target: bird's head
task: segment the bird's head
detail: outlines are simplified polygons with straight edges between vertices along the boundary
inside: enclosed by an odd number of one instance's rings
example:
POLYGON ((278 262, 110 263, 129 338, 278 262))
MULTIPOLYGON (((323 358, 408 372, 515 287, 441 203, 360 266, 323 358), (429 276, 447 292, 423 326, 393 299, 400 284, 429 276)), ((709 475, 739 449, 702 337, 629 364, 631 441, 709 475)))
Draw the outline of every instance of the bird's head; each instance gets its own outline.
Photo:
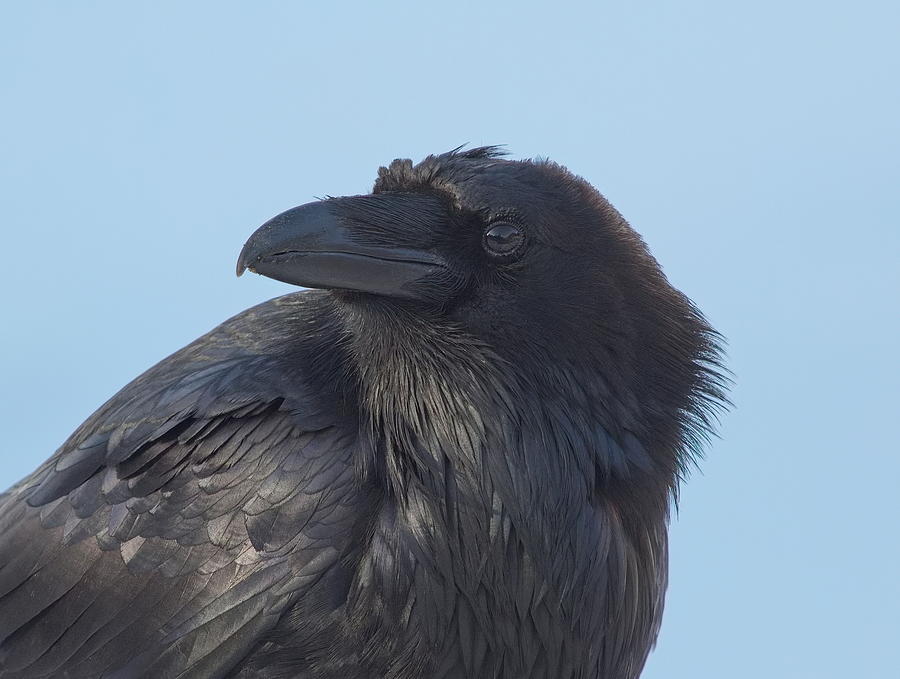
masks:
POLYGON ((614 400, 646 411, 643 428, 652 429, 675 413, 702 419, 708 404, 718 398, 716 335, 688 299, 670 285, 638 234, 590 184, 550 161, 506 161, 495 146, 430 156, 416 166, 410 160, 396 160, 379 172, 372 194, 326 199, 288 210, 263 225, 250 237, 239 258, 238 274, 246 269, 299 286, 330 289, 345 305, 402 310, 474 337, 512 365, 565 366, 569 374, 600 375, 614 400))

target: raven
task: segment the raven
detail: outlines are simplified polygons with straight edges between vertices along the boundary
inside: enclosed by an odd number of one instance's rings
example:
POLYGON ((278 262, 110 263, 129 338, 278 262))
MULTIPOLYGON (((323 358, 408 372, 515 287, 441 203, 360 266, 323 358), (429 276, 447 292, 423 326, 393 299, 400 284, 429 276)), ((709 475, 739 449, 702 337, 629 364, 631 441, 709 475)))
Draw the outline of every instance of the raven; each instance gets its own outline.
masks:
POLYGON ((691 302, 669 284, 640 237, 591 185, 549 160, 508 161, 495 146, 430 156, 418 164, 399 159, 380 169, 372 194, 321 200, 286 211, 257 229, 242 250, 237 267, 310 289, 289 294, 242 312, 145 372, 100 408, 36 471, 0 496, 0 678, 196 677, 347 679, 476 678, 633 679, 639 675, 659 630, 667 577, 667 521, 679 483, 699 453, 726 398, 719 337, 691 302))

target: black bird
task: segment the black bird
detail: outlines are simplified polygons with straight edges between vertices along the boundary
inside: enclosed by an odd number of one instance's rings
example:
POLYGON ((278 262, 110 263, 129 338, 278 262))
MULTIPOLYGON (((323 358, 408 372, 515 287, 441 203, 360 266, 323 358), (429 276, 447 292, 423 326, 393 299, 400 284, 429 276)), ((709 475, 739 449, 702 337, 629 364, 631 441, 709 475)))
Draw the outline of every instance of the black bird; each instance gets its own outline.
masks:
POLYGON ((263 225, 244 246, 237 267, 315 290, 286 295, 239 314, 141 375, 93 414, 45 464, 0 497, 0 678, 234 677, 239 678, 637 678, 659 630, 667 575, 667 517, 680 480, 697 455, 724 396, 718 337, 688 299, 669 284, 637 233, 591 185, 550 161, 506 161, 494 146, 431 156, 416 165, 400 159, 381 169, 372 194, 323 200, 289 210, 263 225))

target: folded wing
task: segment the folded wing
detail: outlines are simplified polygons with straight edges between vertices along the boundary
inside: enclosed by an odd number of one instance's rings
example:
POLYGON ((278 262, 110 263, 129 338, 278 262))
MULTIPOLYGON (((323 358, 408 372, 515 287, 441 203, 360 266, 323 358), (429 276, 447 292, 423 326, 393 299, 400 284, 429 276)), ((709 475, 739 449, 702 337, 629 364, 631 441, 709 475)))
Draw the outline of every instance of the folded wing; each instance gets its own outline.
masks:
POLYGON ((313 396, 287 401, 272 385, 274 369, 258 357, 199 358, 196 350, 185 358, 173 357, 138 379, 89 419, 47 463, 0 498, 0 677, 220 677, 248 654, 288 607, 322 578, 351 546, 359 514, 353 463, 354 436, 329 419, 313 396))

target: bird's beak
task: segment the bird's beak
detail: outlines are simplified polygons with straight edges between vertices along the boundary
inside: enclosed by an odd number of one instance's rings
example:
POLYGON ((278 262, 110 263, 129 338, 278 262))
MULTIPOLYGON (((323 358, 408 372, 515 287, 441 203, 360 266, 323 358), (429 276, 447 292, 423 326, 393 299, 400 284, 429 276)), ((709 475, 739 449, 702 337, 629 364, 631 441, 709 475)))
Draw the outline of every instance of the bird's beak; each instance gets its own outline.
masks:
POLYGON ((446 208, 437 197, 419 194, 377 194, 330 199, 311 203, 285 211, 262 225, 244 245, 237 262, 237 276, 248 270, 283 282, 304 287, 361 291, 385 296, 415 299, 430 298, 452 278, 446 262, 428 249, 437 222, 448 220, 446 208))

